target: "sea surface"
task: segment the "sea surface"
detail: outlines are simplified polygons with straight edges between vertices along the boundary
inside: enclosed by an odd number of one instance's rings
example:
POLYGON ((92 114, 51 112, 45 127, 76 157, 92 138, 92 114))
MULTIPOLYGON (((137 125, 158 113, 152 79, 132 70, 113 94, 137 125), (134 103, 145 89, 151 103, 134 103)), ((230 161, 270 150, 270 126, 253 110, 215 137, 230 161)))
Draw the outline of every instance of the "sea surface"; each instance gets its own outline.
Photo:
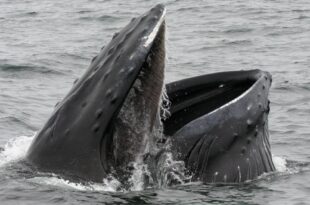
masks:
POLYGON ((310 0, 258 0, 254 1, 242 0, 176 0, 158 1, 134 0, 128 1, 114 0, 0 0, 0 204, 166 204, 310 204, 310 0), (113 183, 108 185, 96 184, 84 185, 70 182, 51 173, 40 173, 34 174, 17 162, 24 156, 36 132, 41 128, 52 112, 56 103, 64 97, 74 82, 88 67, 91 59, 99 52, 101 47, 109 42, 113 35, 132 19, 148 10, 157 3, 165 3, 167 10, 166 20, 167 30, 167 50, 166 83, 183 78, 221 71, 259 69, 270 72, 273 77, 273 84, 270 91, 271 111, 269 118, 270 138, 274 160, 277 168, 275 173, 261 176, 259 180, 237 185, 204 185, 200 183, 190 183, 174 186, 135 191, 116 192, 113 183))

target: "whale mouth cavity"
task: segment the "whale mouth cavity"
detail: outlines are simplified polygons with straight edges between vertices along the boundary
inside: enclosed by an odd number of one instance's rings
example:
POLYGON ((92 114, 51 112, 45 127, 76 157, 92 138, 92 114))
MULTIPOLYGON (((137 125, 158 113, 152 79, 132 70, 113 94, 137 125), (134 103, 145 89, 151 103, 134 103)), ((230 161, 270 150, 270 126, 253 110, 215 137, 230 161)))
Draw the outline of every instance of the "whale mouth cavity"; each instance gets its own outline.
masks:
POLYGON ((210 113, 232 102, 241 96, 250 89, 258 79, 258 75, 242 74, 238 73, 234 74, 230 73, 222 73, 220 74, 206 75, 206 77, 197 77, 195 82, 192 86, 187 86, 187 80, 180 81, 177 85, 172 83, 168 88, 170 95, 171 106, 170 111, 173 115, 167 119, 164 119, 164 131, 166 135, 172 135, 184 126, 192 121, 210 113), (186 87, 182 90, 181 82, 186 87), (175 87, 181 88, 177 90, 173 90, 175 87))

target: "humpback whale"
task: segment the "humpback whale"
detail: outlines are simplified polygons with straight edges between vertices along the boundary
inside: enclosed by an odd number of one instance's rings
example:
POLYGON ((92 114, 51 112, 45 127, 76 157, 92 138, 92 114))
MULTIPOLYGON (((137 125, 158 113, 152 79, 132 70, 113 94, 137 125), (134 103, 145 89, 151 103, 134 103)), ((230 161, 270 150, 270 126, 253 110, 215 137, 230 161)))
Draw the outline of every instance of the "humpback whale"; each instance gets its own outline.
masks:
POLYGON ((260 70, 227 72, 206 75, 185 79, 164 85, 165 54, 165 7, 159 4, 141 16, 134 19, 118 33, 114 35, 110 43, 102 49, 98 55, 93 58, 89 67, 64 98, 56 107, 50 118, 35 137, 26 155, 26 160, 39 170, 56 173, 71 179, 84 181, 101 182, 106 177, 112 174, 122 181, 127 181, 132 173, 134 163, 152 163, 151 169, 156 169, 156 162, 164 152, 170 152, 176 160, 184 161, 186 169, 192 176, 192 180, 200 180, 204 182, 240 182, 255 178, 261 174, 275 169, 271 157, 267 121, 269 109, 268 93, 271 82, 271 75, 260 70), (168 109, 170 114, 164 118, 162 113, 168 109), (164 103, 164 96, 169 99, 169 103, 164 103))

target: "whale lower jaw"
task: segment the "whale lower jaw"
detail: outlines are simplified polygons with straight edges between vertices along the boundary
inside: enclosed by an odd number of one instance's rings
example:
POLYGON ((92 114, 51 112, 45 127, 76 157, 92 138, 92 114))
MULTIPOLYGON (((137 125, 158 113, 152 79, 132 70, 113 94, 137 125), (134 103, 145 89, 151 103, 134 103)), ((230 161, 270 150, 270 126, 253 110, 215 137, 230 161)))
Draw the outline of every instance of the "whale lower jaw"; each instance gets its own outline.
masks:
POLYGON ((171 119, 168 118, 165 122, 165 132, 172 134, 172 150, 176 159, 184 161, 194 180, 200 180, 204 182, 223 183, 238 183, 256 178, 263 173, 275 170, 270 150, 268 127, 268 119, 269 107, 268 94, 271 83, 271 77, 269 73, 256 70, 251 71, 239 71, 219 73, 196 77, 177 82, 172 83, 167 86, 168 94, 171 100, 171 119), (181 120, 174 120, 178 116, 183 116, 181 120))

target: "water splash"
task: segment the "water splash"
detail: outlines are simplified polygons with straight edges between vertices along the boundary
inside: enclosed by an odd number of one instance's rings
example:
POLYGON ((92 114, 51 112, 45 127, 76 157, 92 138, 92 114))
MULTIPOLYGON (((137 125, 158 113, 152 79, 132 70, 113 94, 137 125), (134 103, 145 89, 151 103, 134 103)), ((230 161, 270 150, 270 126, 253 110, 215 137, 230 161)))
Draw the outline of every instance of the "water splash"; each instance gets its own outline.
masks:
POLYGON ((30 137, 28 136, 21 136, 13 139, 6 143, 4 147, 2 152, 0 152, 0 168, 8 163, 20 160, 21 159, 25 156, 28 149, 29 148, 34 137, 34 135, 30 137))
POLYGON ((287 163, 286 159, 278 156, 272 156, 275 167, 278 172, 284 172, 288 171, 287 163))
MULTIPOLYGON (((114 192, 118 191, 120 184, 120 182, 119 182, 114 178, 107 177, 107 179, 104 179, 103 184, 97 183, 86 183, 88 184, 77 183, 64 179, 59 176, 55 174, 50 174, 49 176, 35 177, 27 180, 33 183, 52 186, 59 187, 66 189, 73 189, 81 191, 93 191, 110 192, 114 192)), ((48 173, 44 173, 45 176, 48 173)))
POLYGON ((161 100, 160 105, 161 105, 160 107, 161 119, 164 120, 165 120, 170 117, 171 114, 169 110, 170 110, 171 104, 171 103, 168 96, 167 91, 165 85, 163 88, 161 100))
POLYGON ((134 169, 131 176, 129 180, 130 184, 131 184, 130 191, 141 191, 147 188, 152 184, 153 184, 153 179, 150 172, 148 168, 148 165, 144 163, 140 163, 134 162, 133 165, 134 169))
POLYGON ((105 191, 114 192, 119 191, 121 186, 121 182, 117 180, 114 176, 110 175, 109 176, 103 179, 103 186, 105 191))
POLYGON ((157 174, 158 186, 163 188, 172 185, 180 184, 184 184, 190 182, 191 178, 191 176, 187 174, 186 175, 186 170, 184 161, 180 161, 174 160, 173 155, 171 152, 167 151, 163 153, 162 153, 159 159, 157 166, 157 174))

